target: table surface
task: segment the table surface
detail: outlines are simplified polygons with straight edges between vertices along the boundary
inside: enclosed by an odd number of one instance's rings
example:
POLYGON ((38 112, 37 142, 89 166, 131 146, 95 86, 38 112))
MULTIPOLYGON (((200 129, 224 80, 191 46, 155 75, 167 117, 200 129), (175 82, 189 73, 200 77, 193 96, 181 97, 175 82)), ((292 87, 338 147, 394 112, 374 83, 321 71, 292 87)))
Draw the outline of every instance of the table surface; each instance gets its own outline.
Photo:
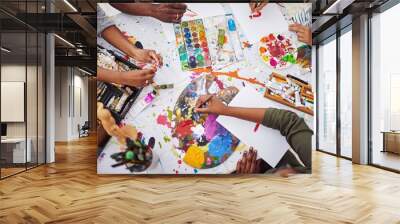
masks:
MULTIPOLYGON (((165 141, 164 136, 171 136, 171 130, 166 127, 157 124, 156 119, 159 114, 163 113, 168 109, 173 110, 177 99, 183 90, 198 74, 190 72, 183 72, 180 67, 178 53, 176 48, 175 41, 167 41, 172 38, 166 38, 161 22, 150 17, 145 17, 133 16, 121 13, 113 17, 118 27, 123 31, 137 38, 143 45, 146 49, 154 49, 163 55, 164 65, 156 75, 155 80, 157 84, 174 83, 174 89, 160 90, 160 95, 153 101, 152 105, 148 107, 136 116, 132 116, 137 108, 135 103, 124 120, 124 123, 133 125, 146 136, 153 136, 156 140, 156 144, 153 150, 153 161, 151 166, 140 174, 217 174, 230 173, 235 170, 237 161, 241 158, 243 151, 249 147, 241 143, 230 157, 222 164, 214 168, 197 170, 187 165, 178 158, 174 147, 172 141, 165 141)), ((258 81, 265 83, 267 76, 272 70, 262 62, 258 55, 258 51, 257 47, 244 48, 245 60, 231 65, 222 69, 222 71, 231 71, 239 69, 239 76, 247 78, 254 78, 258 81)), ((97 170, 99 174, 133 174, 123 166, 112 168, 111 165, 117 163, 109 157, 112 153, 119 152, 120 147, 115 138, 111 138, 104 148, 97 161, 97 170)), ((295 66, 290 66, 289 68, 280 70, 280 73, 293 75, 312 84, 314 89, 315 80, 310 72, 302 72, 295 66)), ((287 109, 296 112, 299 116, 303 117, 309 126, 313 128, 313 117, 307 114, 293 109, 281 104, 273 102, 276 108, 287 109)), ((218 76, 222 81, 238 88, 242 88, 244 80, 239 80, 228 77, 218 76)), ((259 85, 246 82, 246 85, 252 85, 260 94, 264 94, 265 88, 259 85)), ((98 37, 98 44, 110 49, 116 50, 112 46, 102 39, 98 37)), ((145 87, 136 102, 139 102, 150 91, 150 87, 145 87)), ((239 35, 242 42, 248 39, 243 35, 239 25, 239 35)), ((229 4, 223 4, 224 10, 229 13, 229 4)), ((266 34, 275 32, 272 30, 266 30, 266 34)), ((289 8, 286 12, 290 12, 289 8)))

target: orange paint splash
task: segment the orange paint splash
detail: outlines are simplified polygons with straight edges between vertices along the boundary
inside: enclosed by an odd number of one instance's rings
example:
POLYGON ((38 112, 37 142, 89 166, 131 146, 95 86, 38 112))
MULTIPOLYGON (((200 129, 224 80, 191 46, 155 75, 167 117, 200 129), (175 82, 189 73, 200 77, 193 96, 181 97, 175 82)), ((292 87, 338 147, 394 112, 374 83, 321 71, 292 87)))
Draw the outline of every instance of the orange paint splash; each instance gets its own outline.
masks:
POLYGON ((221 72, 213 71, 212 68, 208 67, 204 68, 198 68, 191 71, 198 73, 201 73, 206 72, 204 73, 209 73, 215 76, 226 76, 231 77, 237 79, 246 81, 250 83, 259 85, 263 87, 265 87, 265 84, 261 82, 257 81, 257 79, 255 78, 250 78, 242 77, 238 74, 238 70, 231 71, 227 72, 221 72))

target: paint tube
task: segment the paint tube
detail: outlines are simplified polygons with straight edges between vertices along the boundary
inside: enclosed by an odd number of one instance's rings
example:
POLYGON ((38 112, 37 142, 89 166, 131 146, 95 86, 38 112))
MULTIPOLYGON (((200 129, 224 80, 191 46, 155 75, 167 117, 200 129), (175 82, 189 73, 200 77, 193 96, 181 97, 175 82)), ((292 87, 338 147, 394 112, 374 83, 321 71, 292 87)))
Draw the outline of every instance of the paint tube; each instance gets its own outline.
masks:
POLYGON ((238 34, 237 30, 236 25, 233 18, 231 16, 228 20, 228 29, 229 37, 233 46, 235 53, 236 59, 239 61, 244 59, 244 57, 240 40, 238 34))

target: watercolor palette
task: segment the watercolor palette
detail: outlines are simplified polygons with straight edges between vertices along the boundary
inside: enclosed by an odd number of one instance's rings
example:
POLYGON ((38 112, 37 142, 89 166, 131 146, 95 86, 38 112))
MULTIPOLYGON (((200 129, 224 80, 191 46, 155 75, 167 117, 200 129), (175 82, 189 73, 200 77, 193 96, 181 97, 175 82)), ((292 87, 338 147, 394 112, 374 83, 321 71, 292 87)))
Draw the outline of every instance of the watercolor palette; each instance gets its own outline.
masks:
POLYGON ((226 103, 229 103, 238 92, 238 88, 232 87, 224 88, 223 83, 211 75, 204 75, 192 81, 183 91, 179 97, 173 111, 174 120, 172 130, 172 137, 176 139, 173 140, 177 152, 186 164, 197 169, 204 169, 216 167, 226 161, 233 152, 239 143, 239 140, 223 127, 216 122, 217 115, 211 114, 210 115, 194 112, 195 103, 201 94, 216 94, 216 96, 226 103))
POLYGON ((198 68, 208 67, 211 66, 211 61, 209 49, 207 40, 205 27, 202 19, 195 19, 197 20, 184 21, 179 24, 174 24, 174 29, 179 55, 182 70, 186 71, 198 68))
POLYGON ((291 40, 287 35, 283 34, 274 34, 272 33, 266 36, 265 36, 260 39, 259 51, 259 55, 261 56, 262 61, 266 63, 269 66, 274 69, 278 69, 278 70, 287 68, 293 64, 296 64, 297 50, 291 40))

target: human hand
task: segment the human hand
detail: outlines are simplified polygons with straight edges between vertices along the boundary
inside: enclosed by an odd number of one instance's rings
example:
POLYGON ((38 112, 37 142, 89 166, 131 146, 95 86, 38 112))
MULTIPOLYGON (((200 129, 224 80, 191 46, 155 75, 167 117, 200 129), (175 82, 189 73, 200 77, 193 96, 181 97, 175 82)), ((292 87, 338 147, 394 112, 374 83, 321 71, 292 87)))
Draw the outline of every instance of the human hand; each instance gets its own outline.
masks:
POLYGON ((292 174, 296 174, 297 172, 292 168, 281 168, 279 169, 274 173, 282 177, 288 177, 292 174))
POLYGON ((251 9, 251 13, 253 13, 260 12, 268 3, 268 1, 266 0, 262 0, 264 1, 257 2, 253 2, 249 3, 250 9, 251 9))
POLYGON ((156 67, 161 67, 163 63, 163 60, 160 54, 156 53, 157 52, 153 50, 143 49, 138 49, 138 47, 132 55, 133 58, 139 62, 144 63, 150 63, 156 65, 156 67))
POLYGON ((214 95, 203 95, 201 96, 200 96, 195 105, 195 112, 206 113, 222 114, 227 108, 227 106, 214 95), (207 107, 202 107, 202 106, 206 106, 207 107))
POLYGON ((120 83, 131 86, 138 87, 143 87, 148 85, 152 83, 153 82, 153 78, 155 74, 155 69, 144 69, 142 70, 133 70, 125 72, 121 72, 120 75, 120 83))
POLYGON ((289 30, 295 32, 296 32, 297 36, 299 41, 303 42, 311 46, 312 44, 312 33, 310 28, 306 26, 299 24, 290 24, 289 26, 289 30))
POLYGON ((257 151, 255 150, 251 147, 248 153, 246 150, 243 154, 243 157, 237 162, 236 171, 237 174, 243 174, 260 173, 261 165, 261 161, 263 160, 259 159, 257 161, 257 151))
POLYGON ((154 6, 152 14, 151 12, 152 17, 153 17, 161 21, 169 23, 178 23, 180 22, 183 15, 186 11, 187 5, 183 3, 162 3, 160 4, 153 4, 154 6))

